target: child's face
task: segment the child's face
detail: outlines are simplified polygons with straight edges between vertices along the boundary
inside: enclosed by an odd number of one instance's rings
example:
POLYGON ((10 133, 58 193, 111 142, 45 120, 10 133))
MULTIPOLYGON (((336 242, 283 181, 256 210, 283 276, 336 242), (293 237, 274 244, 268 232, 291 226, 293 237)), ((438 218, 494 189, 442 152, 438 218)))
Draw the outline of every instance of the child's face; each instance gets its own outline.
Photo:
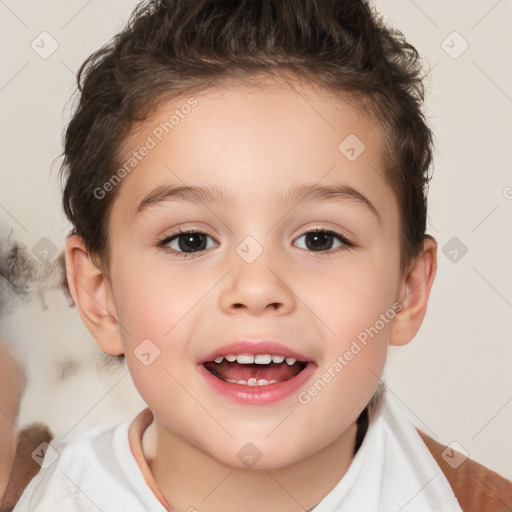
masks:
MULTIPOLYGON (((182 116, 169 133, 158 129, 188 100, 169 102, 131 136, 126 147, 126 160, 137 151, 141 161, 121 182, 110 218, 111 274, 108 302, 119 323, 120 343, 138 390, 152 410, 160 427, 225 463, 245 467, 236 453, 250 441, 263 455, 258 467, 278 467, 297 461, 354 432, 354 422, 374 392, 385 363, 391 324, 403 282, 399 269, 399 216, 395 197, 383 178, 382 137, 374 122, 344 102, 302 85, 242 86, 194 95, 197 106, 180 110, 182 116), (222 382, 205 370, 202 363, 213 355, 245 352, 222 347, 244 340, 272 340, 286 347, 271 355, 301 354, 309 365, 288 383, 257 387, 222 382), (184 197, 150 202, 137 213, 142 200, 160 188, 185 186, 216 187, 226 193, 227 202, 194 201, 184 197), (308 200, 288 196, 295 188, 304 186, 349 186, 366 198, 366 202, 348 194, 328 198, 311 195, 308 200), (314 230, 338 232, 355 245, 351 248, 326 233, 303 235, 314 230), (180 228, 206 234, 171 239, 180 228), (195 257, 185 258, 178 251, 195 251, 195 257), (156 144, 141 157, 142 146, 153 146, 148 137, 156 144), (168 238, 167 249, 157 245, 168 238)), ((291 377, 286 367, 280 378, 291 377)), ((271 371, 262 365, 261 375, 271 371)), ((271 349, 263 349, 257 353, 268 354, 271 349)), ((240 365, 240 375, 249 367, 240 365)))

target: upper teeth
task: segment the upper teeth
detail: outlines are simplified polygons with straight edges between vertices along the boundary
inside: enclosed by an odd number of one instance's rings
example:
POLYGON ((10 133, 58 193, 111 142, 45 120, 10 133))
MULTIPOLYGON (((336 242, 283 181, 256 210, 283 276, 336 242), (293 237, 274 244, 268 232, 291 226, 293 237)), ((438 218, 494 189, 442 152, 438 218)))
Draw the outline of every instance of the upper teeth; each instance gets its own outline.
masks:
POLYGON ((221 363, 225 359, 229 362, 234 362, 235 360, 240 364, 270 364, 271 362, 276 363, 281 363, 284 361, 291 366, 296 362, 296 358, 265 354, 251 355, 245 354, 241 354, 237 355, 229 354, 230 355, 216 357, 214 360, 217 363, 221 363))

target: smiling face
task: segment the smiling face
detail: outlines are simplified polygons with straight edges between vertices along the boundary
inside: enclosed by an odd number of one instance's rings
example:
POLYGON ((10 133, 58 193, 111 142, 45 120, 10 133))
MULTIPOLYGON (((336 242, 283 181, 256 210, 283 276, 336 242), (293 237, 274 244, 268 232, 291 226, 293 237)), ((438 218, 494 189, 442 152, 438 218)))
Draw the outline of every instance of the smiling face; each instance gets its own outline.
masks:
POLYGON ((181 110, 171 128, 165 124, 186 100, 165 103, 145 124, 132 133, 124 148, 127 161, 137 151, 137 166, 120 182, 108 225, 111 265, 106 297, 109 312, 118 320, 118 341, 102 341, 102 334, 95 335, 103 349, 112 354, 124 353, 136 386, 153 412, 162 436, 193 446, 224 464, 244 468, 239 451, 250 441, 262 455, 257 467, 277 468, 290 464, 338 442, 347 446, 353 443, 355 421, 374 393, 385 362, 395 305, 404 286, 400 268, 398 207, 394 195, 383 178, 382 137, 376 123, 342 100, 303 85, 271 82, 263 86, 239 86, 195 94, 195 108, 181 110), (239 364, 250 360, 232 361, 233 356, 253 353, 262 356, 252 365, 239 364), (252 378, 261 381, 258 387, 243 383, 252 378), (298 359, 281 362, 280 356, 298 359))

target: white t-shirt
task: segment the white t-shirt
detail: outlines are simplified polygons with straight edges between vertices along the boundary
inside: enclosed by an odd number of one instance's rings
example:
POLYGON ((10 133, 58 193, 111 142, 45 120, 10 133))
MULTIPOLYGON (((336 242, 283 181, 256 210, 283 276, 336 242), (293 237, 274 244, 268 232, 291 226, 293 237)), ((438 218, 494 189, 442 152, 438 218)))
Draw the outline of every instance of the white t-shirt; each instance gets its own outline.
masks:
MULTIPOLYGON (((148 408, 133 421, 99 429, 92 430, 79 438, 55 445, 58 458, 46 468, 56 455, 51 448, 47 451, 41 470, 28 485, 14 510, 18 512, 34 511, 40 512, 165 512, 170 509, 156 487, 147 465, 143 461, 139 467, 137 460, 143 459, 141 445, 142 434, 153 419, 148 408)), ((372 419, 362 443, 346 473, 332 490, 313 510, 319 512, 462 512, 447 480, 398 401, 385 387, 381 406, 372 419)))

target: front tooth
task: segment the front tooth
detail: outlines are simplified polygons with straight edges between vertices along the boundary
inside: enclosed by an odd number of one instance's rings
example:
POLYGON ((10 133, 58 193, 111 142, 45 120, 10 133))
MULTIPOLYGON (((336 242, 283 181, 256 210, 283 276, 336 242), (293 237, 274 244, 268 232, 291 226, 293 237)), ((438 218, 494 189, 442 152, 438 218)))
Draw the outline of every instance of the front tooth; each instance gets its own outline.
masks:
POLYGON ((264 379, 259 379, 257 382, 259 386, 263 385, 267 385, 269 383, 268 380, 264 379))
POLYGON ((263 354, 261 355, 256 355, 254 359, 254 362, 257 364, 268 364, 272 362, 272 356, 269 354, 263 354))
POLYGON ((253 364, 254 362, 254 357, 255 356, 251 355, 242 354, 237 356, 237 362, 241 364, 253 364))
POLYGON ((217 357, 213 360, 217 363, 221 363, 224 358, 223 356, 218 356, 220 357, 217 357))
POLYGON ((282 363, 284 361, 285 357, 283 356, 277 356, 273 355, 272 357, 272 361, 275 363, 282 363))
POLYGON ((258 384, 258 382, 256 378, 250 378, 247 383, 248 383, 249 386, 257 386, 258 384))
POLYGON ((292 365, 296 362, 296 359, 291 357, 287 357, 286 359, 286 363, 291 366, 292 365))
POLYGON ((237 356, 232 354, 228 354, 230 355, 226 355, 225 357, 228 362, 234 362, 237 358, 237 356))

